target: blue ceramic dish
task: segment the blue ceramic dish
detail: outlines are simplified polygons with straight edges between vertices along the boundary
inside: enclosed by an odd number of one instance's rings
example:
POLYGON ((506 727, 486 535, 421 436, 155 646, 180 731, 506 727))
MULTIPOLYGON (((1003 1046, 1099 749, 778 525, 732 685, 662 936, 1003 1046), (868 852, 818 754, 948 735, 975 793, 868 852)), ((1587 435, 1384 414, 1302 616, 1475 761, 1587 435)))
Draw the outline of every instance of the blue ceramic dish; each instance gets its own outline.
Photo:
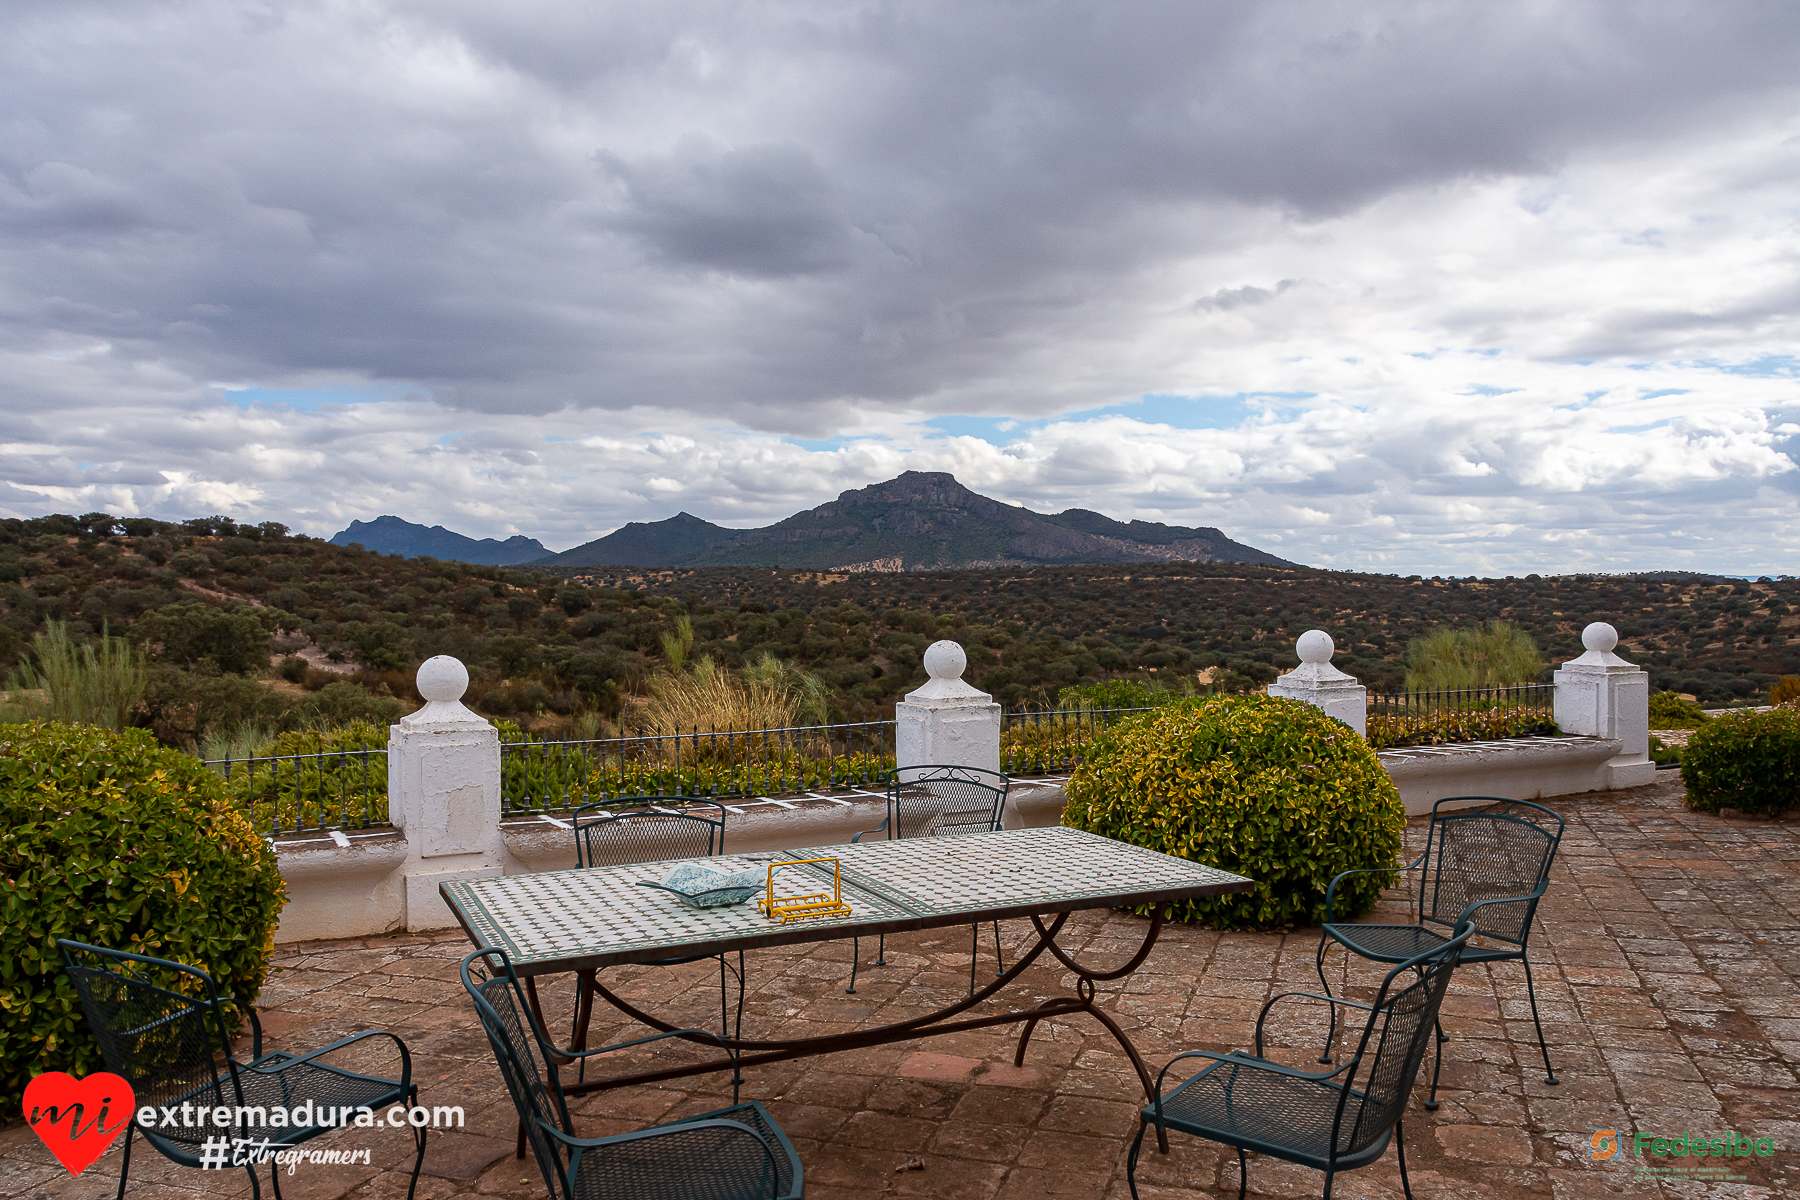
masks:
POLYGON ((639 880, 638 885, 668 892, 680 898, 686 905, 696 908, 727 906, 742 903, 766 885, 766 868, 726 872, 710 865, 696 862, 681 862, 671 868, 661 881, 639 880))

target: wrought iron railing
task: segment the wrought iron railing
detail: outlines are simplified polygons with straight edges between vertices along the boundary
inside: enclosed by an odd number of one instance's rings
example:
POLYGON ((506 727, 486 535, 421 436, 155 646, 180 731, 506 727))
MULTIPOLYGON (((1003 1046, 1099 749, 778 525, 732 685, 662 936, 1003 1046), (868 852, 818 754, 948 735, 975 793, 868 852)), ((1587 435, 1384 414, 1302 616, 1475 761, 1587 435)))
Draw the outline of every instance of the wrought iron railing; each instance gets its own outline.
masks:
POLYGON ((1006 775, 1017 776, 1055 774, 1070 770, 1079 765, 1087 747, 1103 729, 1121 719, 1155 710, 1149 707, 1110 708, 1091 707, 1082 709, 1017 710, 1004 713, 1001 743, 1001 769, 1006 775))
POLYGON ((1466 742, 1558 733, 1554 718, 1555 684, 1530 684, 1506 687, 1428 690, 1384 694, 1369 693, 1367 713, 1367 738, 1376 749, 1466 742))
POLYGON ((510 815, 569 810, 587 804, 637 795, 683 795, 711 798, 777 796, 882 784, 894 764, 895 721, 874 721, 746 731, 701 731, 587 740, 506 742, 501 746, 503 813, 510 815))
POLYGON ((207 760, 204 764, 222 775, 227 793, 261 833, 271 837, 301 832, 367 828, 388 823, 386 748, 365 746, 294 755, 207 760))

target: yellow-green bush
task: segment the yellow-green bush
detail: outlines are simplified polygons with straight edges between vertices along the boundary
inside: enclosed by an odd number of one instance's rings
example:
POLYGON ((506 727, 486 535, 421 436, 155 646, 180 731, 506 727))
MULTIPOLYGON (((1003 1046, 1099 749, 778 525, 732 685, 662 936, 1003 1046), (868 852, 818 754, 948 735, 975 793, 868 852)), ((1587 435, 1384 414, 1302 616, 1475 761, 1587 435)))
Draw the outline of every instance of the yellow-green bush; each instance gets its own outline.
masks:
POLYGON ((1185 902, 1173 906, 1176 919, 1206 921, 1220 928, 1315 923, 1322 918, 1326 888, 1339 872, 1360 868, 1381 873, 1356 877, 1338 892, 1337 915, 1347 916, 1367 908, 1391 882, 1406 816, 1398 792, 1369 745, 1349 727, 1296 700, 1254 695, 1187 702, 1119 722, 1097 738, 1069 782, 1065 824, 1247 876, 1257 882, 1252 893, 1185 902))
POLYGON ((265 978, 284 890, 274 854, 225 795, 220 780, 192 757, 158 746, 146 730, 112 732, 89 726, 38 723, 0 726, 0 1013, 0 1108, 13 1112, 30 1077, 52 1069, 79 1076, 100 1068, 99 1054, 54 944, 59 937, 172 959, 206 969, 225 992, 248 1001, 257 995, 265 978))

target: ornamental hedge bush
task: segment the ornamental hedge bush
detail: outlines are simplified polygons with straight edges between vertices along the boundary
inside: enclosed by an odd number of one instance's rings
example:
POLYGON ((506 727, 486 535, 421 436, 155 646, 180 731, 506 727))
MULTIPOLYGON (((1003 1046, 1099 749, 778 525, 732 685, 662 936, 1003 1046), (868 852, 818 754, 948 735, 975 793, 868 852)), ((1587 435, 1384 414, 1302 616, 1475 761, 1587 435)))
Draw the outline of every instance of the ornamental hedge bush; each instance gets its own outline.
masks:
POLYGON ((1063 823, 1250 877, 1257 887, 1242 895, 1182 902, 1171 907, 1174 919, 1202 921, 1221 928, 1317 923, 1323 919, 1326 888, 1339 872, 1365 868, 1381 873, 1356 877, 1338 891, 1337 917, 1364 912, 1394 879, 1406 813, 1397 790, 1369 745, 1348 726, 1297 700, 1254 695, 1185 702, 1120 722, 1102 733, 1068 783, 1063 823))
POLYGON ((112 732, 89 726, 35 723, 0 726, 0 1082, 0 1111, 16 1112, 26 1083, 37 1073, 60 1069, 78 1077, 103 1067, 80 1004, 54 944, 59 937, 172 959, 206 969, 223 991, 248 1001, 258 994, 268 969, 284 889, 273 852, 224 794, 222 782, 194 758, 159 746, 146 730, 112 732))
POLYGON ((1666 729, 1698 729, 1712 718, 1697 703, 1671 691, 1660 691, 1649 697, 1649 719, 1651 728, 1666 729))
POLYGON ((1691 735, 1681 757, 1681 774, 1687 789, 1686 803, 1691 809, 1715 812, 1727 806, 1746 813, 1773 816, 1790 807, 1800 807, 1800 713, 1786 708, 1767 711, 1735 713, 1713 718, 1691 735))

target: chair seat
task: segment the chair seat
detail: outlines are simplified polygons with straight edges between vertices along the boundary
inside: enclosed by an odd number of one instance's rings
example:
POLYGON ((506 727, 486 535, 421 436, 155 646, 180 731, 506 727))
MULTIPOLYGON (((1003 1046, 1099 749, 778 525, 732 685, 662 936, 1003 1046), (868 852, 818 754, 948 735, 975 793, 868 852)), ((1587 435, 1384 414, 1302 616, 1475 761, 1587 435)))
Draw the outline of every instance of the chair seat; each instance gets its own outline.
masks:
MULTIPOLYGON (((1419 925, 1328 924, 1322 927, 1324 934, 1367 959, 1389 963, 1399 963, 1442 946, 1452 939, 1448 936, 1419 925)), ((1463 964, 1521 958, 1524 952, 1517 948, 1499 949, 1470 945, 1465 947, 1460 959, 1463 964)))
POLYGON ((652 1142, 630 1143, 584 1152, 572 1185, 578 1200, 744 1200, 798 1200, 804 1193, 803 1177, 792 1144, 760 1103, 754 1101, 697 1115, 654 1129, 668 1131, 652 1142), (720 1157, 743 1153, 744 1139, 729 1139, 717 1128, 693 1130, 690 1139, 679 1139, 680 1126, 704 1120, 731 1121, 757 1132, 772 1148, 777 1177, 772 1194, 764 1174, 759 1185, 747 1183, 760 1177, 756 1164, 723 1162, 720 1157), (673 1137, 684 1142, 679 1153, 672 1153, 668 1139, 673 1137), (708 1162, 713 1169, 704 1173, 694 1170, 696 1162, 708 1162))
MULTIPOLYGON (((238 1076, 243 1089, 243 1107, 281 1107, 289 1110, 310 1100, 314 1111, 367 1107, 377 1111, 377 1120, 382 1120, 381 1109, 405 1101, 399 1081, 360 1074, 312 1062, 265 1073, 253 1070, 249 1066, 276 1067, 297 1057, 279 1052, 266 1054, 252 1065, 238 1064, 238 1076)), ((239 1125, 236 1120, 237 1101, 227 1079, 221 1089, 205 1083, 162 1104, 178 1108, 184 1102, 207 1108, 226 1105, 233 1109, 233 1124, 223 1128, 209 1122, 186 1127, 157 1125, 143 1132, 173 1158, 191 1157, 198 1166, 197 1150, 207 1139, 222 1136, 259 1142, 266 1138, 272 1147, 292 1146, 341 1126, 334 1111, 332 1123, 318 1122, 299 1128, 274 1126, 249 1120, 239 1125)))
MULTIPOLYGON (((1343 1090, 1332 1082, 1303 1079, 1259 1068, 1260 1060, 1246 1054, 1237 1060, 1214 1063, 1163 1098, 1163 1121, 1169 1128, 1323 1170, 1330 1164, 1330 1139, 1343 1090)), ((1336 1169, 1351 1169, 1374 1161, 1385 1149, 1390 1136, 1386 1130, 1370 1144, 1336 1159, 1336 1169)), ((1361 1093, 1353 1091, 1344 1124, 1354 1126, 1361 1093)), ((1142 1110, 1145 1120, 1156 1121, 1156 1107, 1153 1103, 1142 1110)), ((1347 1148, 1353 1128, 1342 1129, 1339 1141, 1347 1148)))

